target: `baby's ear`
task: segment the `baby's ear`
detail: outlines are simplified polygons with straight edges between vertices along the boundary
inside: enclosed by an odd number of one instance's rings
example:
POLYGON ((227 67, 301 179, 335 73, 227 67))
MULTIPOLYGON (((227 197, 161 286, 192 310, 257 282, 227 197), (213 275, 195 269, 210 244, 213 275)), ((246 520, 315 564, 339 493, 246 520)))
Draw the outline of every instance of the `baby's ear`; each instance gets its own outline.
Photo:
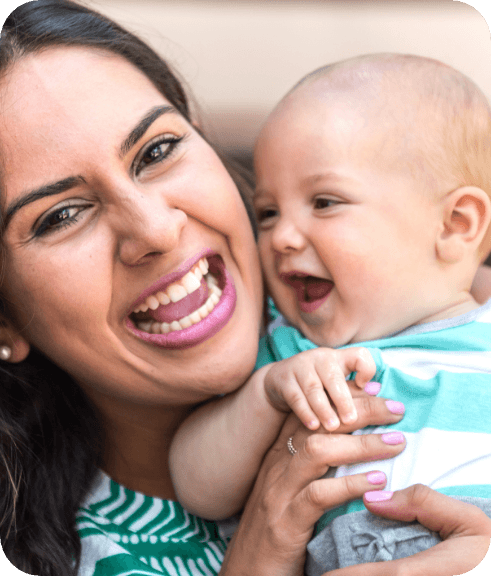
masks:
POLYGON ((4 361, 8 362, 17 363, 21 362, 26 359, 30 351, 30 346, 26 339, 12 326, 11 322, 0 317, 0 361, 4 361))
POLYGON ((482 189, 471 186, 457 188, 443 199, 443 217, 442 224, 437 237, 436 244, 437 255, 441 261, 448 263, 455 263, 470 255, 474 254, 477 260, 479 259, 479 247, 488 228, 491 218, 491 202, 489 197, 482 189))

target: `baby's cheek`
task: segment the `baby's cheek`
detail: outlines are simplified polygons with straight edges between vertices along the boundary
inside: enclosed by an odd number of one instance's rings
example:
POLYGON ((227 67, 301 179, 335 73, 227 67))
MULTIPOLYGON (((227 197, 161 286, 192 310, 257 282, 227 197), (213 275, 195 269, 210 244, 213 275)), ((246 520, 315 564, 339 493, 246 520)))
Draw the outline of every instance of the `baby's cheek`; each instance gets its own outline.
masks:
POLYGON ((267 280, 273 276, 274 268, 274 256, 269 244, 264 237, 264 234, 260 234, 258 238, 257 244, 261 267, 263 274, 264 278, 267 280))

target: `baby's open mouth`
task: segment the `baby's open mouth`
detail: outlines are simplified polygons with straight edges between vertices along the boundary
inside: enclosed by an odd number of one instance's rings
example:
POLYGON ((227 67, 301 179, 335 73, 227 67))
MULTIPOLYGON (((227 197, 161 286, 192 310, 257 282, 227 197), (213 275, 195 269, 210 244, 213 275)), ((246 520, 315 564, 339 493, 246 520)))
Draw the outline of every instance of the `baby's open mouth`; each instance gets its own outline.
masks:
POLYGON ((293 274, 282 274, 281 277, 284 282, 292 287, 295 291, 300 308, 304 312, 312 312, 318 308, 326 299, 331 291, 334 285, 332 281, 318 277, 297 273, 293 274))
POLYGON ((164 334, 182 330, 200 322, 209 315, 218 303, 222 295, 222 289, 220 285, 223 280, 217 256, 202 257, 183 277, 169 285, 165 289, 150 295, 133 310, 129 317, 138 330, 152 334, 164 334))

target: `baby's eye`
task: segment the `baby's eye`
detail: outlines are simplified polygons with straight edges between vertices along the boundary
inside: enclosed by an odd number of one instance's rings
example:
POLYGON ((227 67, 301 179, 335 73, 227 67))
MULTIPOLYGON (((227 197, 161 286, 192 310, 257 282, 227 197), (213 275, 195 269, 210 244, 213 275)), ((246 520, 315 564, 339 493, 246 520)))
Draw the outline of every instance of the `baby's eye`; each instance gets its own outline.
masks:
POLYGON ((314 199, 314 208, 318 210, 326 209, 339 203, 332 199, 323 197, 319 197, 314 199))
POLYGON ((179 144, 183 139, 183 137, 170 134, 166 134, 151 142, 150 142, 136 158, 134 164, 135 175, 138 176, 142 170, 148 166, 161 162, 170 157, 179 144))
POLYGON ((279 211, 273 208, 263 208, 265 209, 260 209, 256 210, 256 216, 259 223, 266 223, 277 216, 279 211))

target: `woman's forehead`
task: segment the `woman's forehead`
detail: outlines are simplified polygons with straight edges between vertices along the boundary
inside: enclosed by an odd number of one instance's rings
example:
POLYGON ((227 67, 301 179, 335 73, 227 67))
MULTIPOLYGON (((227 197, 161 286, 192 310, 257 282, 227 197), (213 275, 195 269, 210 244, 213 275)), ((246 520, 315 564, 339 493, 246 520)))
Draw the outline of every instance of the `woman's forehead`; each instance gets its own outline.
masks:
POLYGON ((163 97, 148 78, 128 61, 117 55, 84 47, 56 47, 22 57, 12 68, 1 84, 3 116, 8 119, 35 121, 37 117, 41 122, 43 113, 52 111, 60 115, 92 110, 92 114, 97 114, 99 109, 113 109, 134 97, 144 105, 145 101, 163 97))
POLYGON ((65 171, 70 171, 71 164, 96 153, 114 154, 134 126, 155 107, 169 104, 148 78, 130 63, 119 56, 84 48, 64 47, 51 49, 25 57, 18 61, 0 85, 0 148, 4 174, 10 180, 8 188, 36 184, 32 180, 42 179, 40 172, 49 171, 53 177, 66 176, 65 171))

